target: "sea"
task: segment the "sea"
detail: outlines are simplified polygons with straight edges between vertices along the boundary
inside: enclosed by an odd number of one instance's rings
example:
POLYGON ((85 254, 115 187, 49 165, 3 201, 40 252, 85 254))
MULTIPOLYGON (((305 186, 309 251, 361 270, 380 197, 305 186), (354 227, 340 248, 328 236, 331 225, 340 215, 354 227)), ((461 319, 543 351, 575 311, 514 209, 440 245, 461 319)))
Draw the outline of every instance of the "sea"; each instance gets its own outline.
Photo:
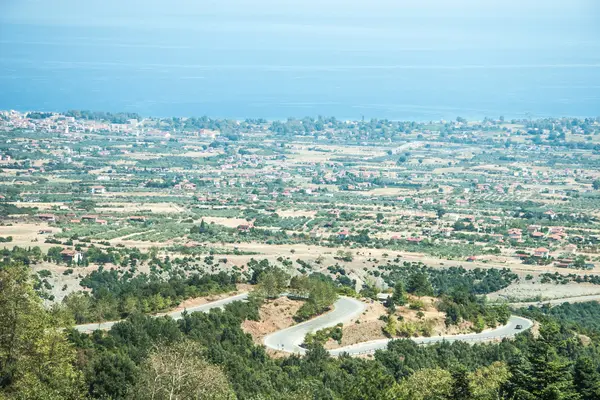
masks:
POLYGON ((600 116, 600 1, 509 0, 501 1, 356 1, 322 0, 190 1, 0 0, 0 109, 63 111, 71 109, 136 112, 146 116, 197 116, 280 119, 309 116, 334 116, 339 119, 379 118, 426 121, 457 118, 480 119, 485 117, 526 118, 567 116, 594 117, 600 116))

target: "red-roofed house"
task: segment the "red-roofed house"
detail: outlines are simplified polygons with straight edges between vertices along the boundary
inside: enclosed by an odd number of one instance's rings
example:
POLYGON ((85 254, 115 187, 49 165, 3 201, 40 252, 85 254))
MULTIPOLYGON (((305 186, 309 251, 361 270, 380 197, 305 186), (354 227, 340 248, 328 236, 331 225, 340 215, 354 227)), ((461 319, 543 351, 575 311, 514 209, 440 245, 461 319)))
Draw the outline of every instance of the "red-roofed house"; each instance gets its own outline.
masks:
POLYGON ((65 249, 60 253, 63 259, 64 260, 68 262, 73 262, 77 263, 82 260, 83 256, 81 252, 74 250, 69 249, 65 249))
POLYGON ((350 233, 347 229, 338 232, 338 238, 340 239, 344 239, 348 237, 350 233))
POLYGON ((556 213, 551 210, 549 210, 544 213, 544 214, 550 217, 550 219, 554 219, 557 215, 556 213))
POLYGON ((549 256, 549 254, 550 250, 546 248, 542 247, 541 247, 534 250, 534 256, 539 257, 545 258, 549 256))
POLYGON ((54 214, 40 214, 39 213, 38 218, 44 221, 51 222, 55 222, 56 220, 56 218, 54 214))
POLYGON ((92 186, 90 190, 91 192, 91 194, 101 194, 106 193, 106 188, 103 186, 92 186))

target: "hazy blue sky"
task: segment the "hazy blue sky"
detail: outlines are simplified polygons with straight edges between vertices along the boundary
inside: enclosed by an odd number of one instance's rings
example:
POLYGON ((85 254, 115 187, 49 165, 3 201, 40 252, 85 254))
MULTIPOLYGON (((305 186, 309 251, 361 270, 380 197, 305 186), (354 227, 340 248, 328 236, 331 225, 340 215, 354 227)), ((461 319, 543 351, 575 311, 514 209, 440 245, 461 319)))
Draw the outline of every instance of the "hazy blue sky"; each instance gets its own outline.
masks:
MULTIPOLYGON (((452 40, 457 46, 481 43, 482 38, 472 35, 474 29, 485 38, 494 37, 503 43, 502 32, 509 38, 517 37, 528 43, 548 43, 552 40, 566 41, 573 37, 579 40, 585 37, 591 42, 600 39, 600 1, 594 0, 347 0, 104 0, 1 0, 0 21, 69 26, 136 27, 218 32, 222 30, 234 30, 245 31, 250 27, 259 31, 275 32, 292 30, 302 35, 315 30, 326 35, 347 34, 351 37, 364 32, 389 36, 398 35, 407 39, 411 35, 437 39, 447 43, 452 40), (538 20, 532 25, 532 17, 538 20)), ((514 42, 515 47, 522 43, 514 42)))

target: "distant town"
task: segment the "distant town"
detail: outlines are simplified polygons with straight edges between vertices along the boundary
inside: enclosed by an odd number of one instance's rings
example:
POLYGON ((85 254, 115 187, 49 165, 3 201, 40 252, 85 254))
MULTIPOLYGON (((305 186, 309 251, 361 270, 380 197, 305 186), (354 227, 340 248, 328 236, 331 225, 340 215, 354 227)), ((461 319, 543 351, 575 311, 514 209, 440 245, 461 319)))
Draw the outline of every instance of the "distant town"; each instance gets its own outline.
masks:
MULTIPOLYGON (((133 325, 143 333, 155 314, 173 317, 159 320, 175 332, 189 330, 212 346, 216 339, 228 344, 233 331, 247 351, 280 368, 291 353, 312 355, 296 362, 309 363, 316 353, 333 363, 351 362, 327 357, 343 354, 369 359, 404 359, 400 347, 430 343, 424 352, 435 352, 447 339, 484 342, 519 339, 501 344, 512 353, 524 340, 535 341, 536 320, 558 303, 600 300, 600 120, 578 118, 507 120, 502 117, 480 121, 464 120, 419 122, 379 120, 340 121, 332 117, 289 119, 284 121, 141 117, 137 114, 70 111, 62 113, 4 111, 0 113, 0 230, 5 272, 31 276, 31 288, 43 300, 39 314, 63 312, 78 350, 100 347, 133 325)), ((105 368, 100 349, 82 363, 94 373, 85 377, 92 382, 105 368)), ((232 378, 231 384, 240 397, 269 391, 232 378)), ((102 379, 94 385, 118 399, 117 392, 102 379)), ((509 367, 501 359, 491 364, 506 376, 509 367)), ((406 390, 409 380, 389 386, 392 391, 406 390)), ((232 389, 220 368, 225 394, 232 389)), ((484 366, 468 376, 472 385, 478 385, 475 377, 484 366)), ((186 349, 167 347, 181 358, 186 349)), ((580 310, 596 309, 585 302, 580 310)), ((152 357, 167 357, 160 349, 152 357)), ((127 385, 142 385, 132 377, 127 385)))

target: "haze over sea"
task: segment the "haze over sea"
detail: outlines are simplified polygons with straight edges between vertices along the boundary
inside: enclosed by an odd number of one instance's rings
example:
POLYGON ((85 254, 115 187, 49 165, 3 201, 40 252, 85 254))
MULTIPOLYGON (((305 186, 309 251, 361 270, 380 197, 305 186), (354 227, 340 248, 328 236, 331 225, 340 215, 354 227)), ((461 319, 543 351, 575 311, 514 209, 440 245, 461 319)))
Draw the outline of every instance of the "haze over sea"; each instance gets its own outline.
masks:
POLYGON ((349 118, 374 117, 404 120, 426 120, 491 117, 600 116, 600 1, 596 0, 419 0, 301 0, 119 0, 0 0, 0 109, 47 110, 87 109, 101 111, 127 111, 156 116, 264 117, 270 119, 322 115, 349 118))

